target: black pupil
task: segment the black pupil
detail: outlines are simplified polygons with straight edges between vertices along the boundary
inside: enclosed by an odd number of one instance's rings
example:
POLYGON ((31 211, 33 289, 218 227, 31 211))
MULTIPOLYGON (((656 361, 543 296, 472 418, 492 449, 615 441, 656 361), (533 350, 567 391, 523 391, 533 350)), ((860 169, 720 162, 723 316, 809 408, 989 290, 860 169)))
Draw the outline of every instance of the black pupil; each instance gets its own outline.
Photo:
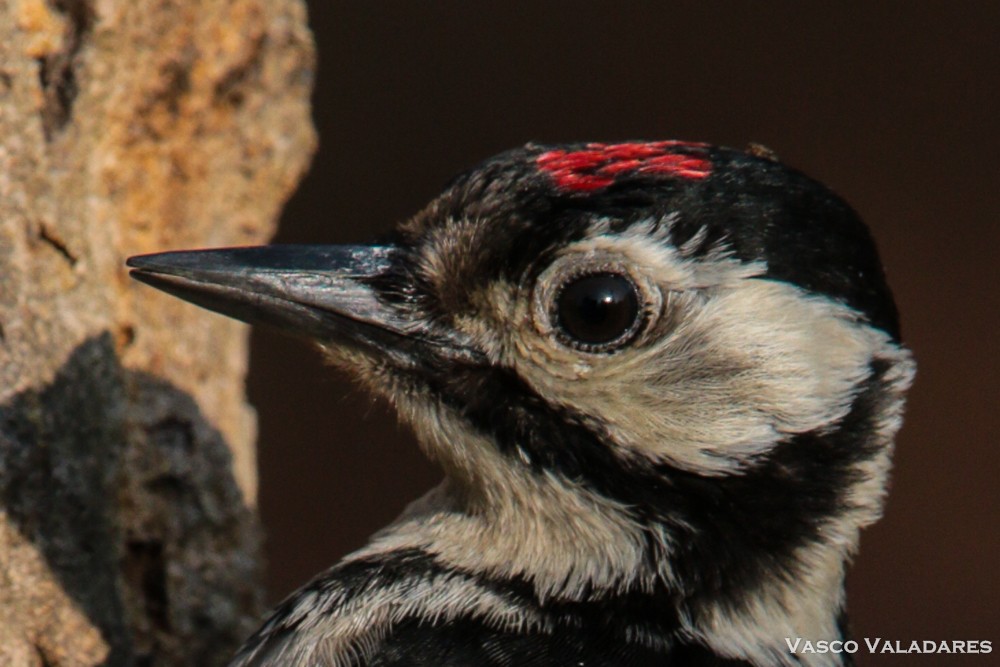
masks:
POLYGON ((557 310, 559 324, 564 332, 579 342, 594 345, 612 342, 627 334, 633 327, 639 314, 639 302, 632 282, 623 276, 612 273, 596 273, 574 279, 564 287, 558 297, 557 310))

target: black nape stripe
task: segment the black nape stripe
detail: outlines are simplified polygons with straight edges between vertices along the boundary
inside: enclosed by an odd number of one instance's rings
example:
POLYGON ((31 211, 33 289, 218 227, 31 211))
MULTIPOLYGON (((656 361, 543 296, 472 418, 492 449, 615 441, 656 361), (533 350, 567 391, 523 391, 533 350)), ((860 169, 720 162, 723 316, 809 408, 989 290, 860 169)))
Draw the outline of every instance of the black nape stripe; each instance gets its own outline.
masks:
MULTIPOLYGON (((871 438, 887 390, 885 377, 890 362, 875 360, 847 415, 833 429, 802 434, 781 442, 740 475, 709 477, 667 466, 645 467, 633 460, 620 459, 606 443, 599 423, 547 402, 511 370, 468 365, 428 378, 432 390, 511 458, 512 465, 522 465, 518 449, 524 450, 534 471, 549 471, 624 505, 646 526, 665 525, 678 546, 670 564, 685 589, 679 592, 687 602, 718 601, 736 603, 765 578, 796 576, 795 549, 819 539, 822 526, 850 508, 845 494, 859 478, 856 465, 875 456, 882 445, 871 438)), ((649 558, 659 557, 651 536, 649 558)))

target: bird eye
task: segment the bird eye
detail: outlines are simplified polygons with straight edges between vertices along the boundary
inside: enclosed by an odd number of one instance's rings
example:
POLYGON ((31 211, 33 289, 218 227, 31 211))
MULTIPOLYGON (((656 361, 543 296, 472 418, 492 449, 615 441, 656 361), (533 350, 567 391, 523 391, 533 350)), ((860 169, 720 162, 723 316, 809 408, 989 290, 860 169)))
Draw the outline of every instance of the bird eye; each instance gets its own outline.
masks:
POLYGON ((639 328, 641 311, 639 295, 633 281, 619 273, 601 272, 579 276, 568 281, 561 289, 555 301, 555 315, 558 328, 577 345, 590 351, 608 351, 629 341, 639 328))

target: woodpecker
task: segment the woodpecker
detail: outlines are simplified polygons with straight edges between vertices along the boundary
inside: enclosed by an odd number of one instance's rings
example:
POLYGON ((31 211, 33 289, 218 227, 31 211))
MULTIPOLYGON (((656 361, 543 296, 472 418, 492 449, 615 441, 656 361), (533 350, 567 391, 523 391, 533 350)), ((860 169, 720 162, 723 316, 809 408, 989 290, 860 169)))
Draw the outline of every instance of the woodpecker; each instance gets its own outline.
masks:
POLYGON ((233 659, 233 667, 571 666, 598 667, 847 665, 848 652, 793 652, 794 640, 835 642, 846 639, 844 575, 863 528, 880 517, 893 445, 915 364, 900 339, 897 312, 870 232, 851 207, 829 189, 756 147, 743 151, 677 140, 547 146, 532 144, 496 156, 454 180, 441 195, 379 245, 253 247, 169 252, 130 258, 133 277, 206 308, 249 322, 274 325, 317 343, 327 357, 390 402, 444 472, 444 481, 356 551, 282 602, 233 659))

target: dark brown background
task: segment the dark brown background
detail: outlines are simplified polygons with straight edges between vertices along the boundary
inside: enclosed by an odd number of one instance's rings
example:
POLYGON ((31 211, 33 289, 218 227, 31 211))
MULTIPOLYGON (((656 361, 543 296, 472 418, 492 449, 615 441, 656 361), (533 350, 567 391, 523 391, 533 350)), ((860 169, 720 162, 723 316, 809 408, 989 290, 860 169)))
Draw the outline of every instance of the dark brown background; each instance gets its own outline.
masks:
MULTIPOLYGON (((363 242, 421 208, 451 175, 498 151, 530 141, 680 138, 739 146, 758 141, 846 196, 874 228, 903 316, 905 338, 916 354, 920 369, 898 446, 891 498, 884 521, 867 531, 848 586, 855 635, 905 640, 991 639, 995 653, 964 660, 979 665, 1000 664, 998 492, 1000 414, 997 351, 1000 305, 995 256, 1000 241, 997 115, 1000 3, 839 3, 838 9, 819 9, 819 3, 648 3, 562 2, 335 2, 316 0, 310 6, 320 54, 315 113, 322 141, 313 170, 289 205, 277 242, 363 242)), ((254 335, 250 393, 260 412, 261 511, 267 529, 270 594, 277 599, 363 541, 439 478, 392 416, 323 365, 311 349, 261 330, 254 335)), ((947 657, 862 657, 861 665, 947 664, 947 657)))

